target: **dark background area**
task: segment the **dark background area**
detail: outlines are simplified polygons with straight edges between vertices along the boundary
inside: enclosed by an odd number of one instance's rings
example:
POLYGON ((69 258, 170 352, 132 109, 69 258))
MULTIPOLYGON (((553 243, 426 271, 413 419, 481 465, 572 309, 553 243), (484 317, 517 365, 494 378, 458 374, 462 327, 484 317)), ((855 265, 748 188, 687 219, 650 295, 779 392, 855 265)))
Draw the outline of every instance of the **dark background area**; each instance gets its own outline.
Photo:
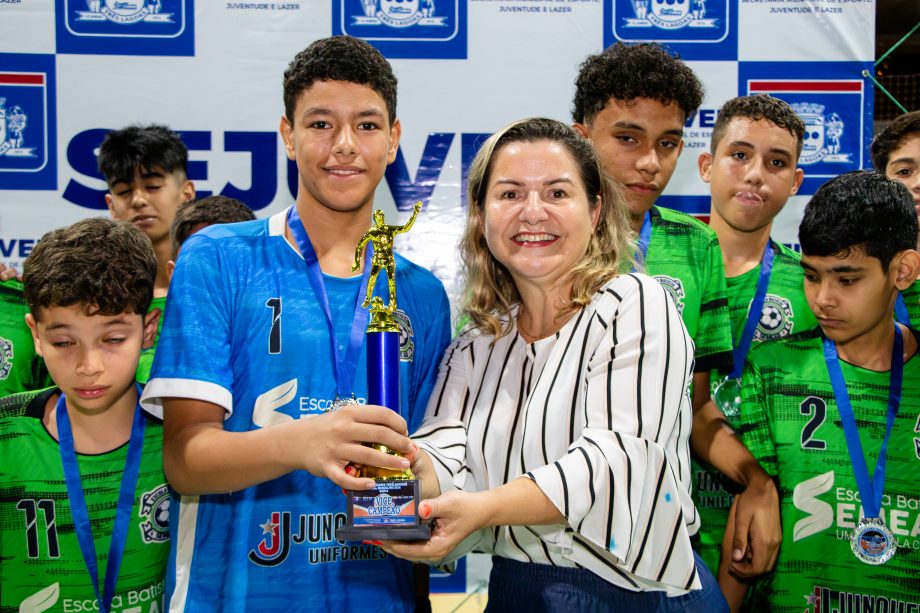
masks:
MULTIPOLYGON (((916 29, 910 37, 899 45, 897 49, 875 67, 875 78, 909 111, 920 110, 920 29, 916 29)), ((914 28, 920 21, 920 0, 878 0, 876 14, 876 58, 880 57, 914 28)), ((875 111, 874 116, 877 129, 885 125, 903 112, 895 106, 885 94, 875 87, 875 111)))

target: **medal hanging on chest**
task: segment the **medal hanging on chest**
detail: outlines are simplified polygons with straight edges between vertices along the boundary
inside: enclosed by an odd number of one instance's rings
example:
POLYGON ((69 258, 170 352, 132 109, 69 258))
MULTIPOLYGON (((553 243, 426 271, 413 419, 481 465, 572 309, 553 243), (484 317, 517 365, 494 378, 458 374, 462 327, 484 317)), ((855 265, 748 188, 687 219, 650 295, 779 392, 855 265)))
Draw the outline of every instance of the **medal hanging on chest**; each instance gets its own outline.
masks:
POLYGON ((742 387, 740 378, 726 376, 723 380, 718 383, 713 394, 713 399, 716 405, 726 417, 736 417, 740 412, 742 387))
POLYGON ((881 444, 873 476, 870 481, 868 469, 861 443, 853 409, 849 397, 839 360, 835 343, 827 338, 823 340, 825 361, 844 432, 847 448, 864 511, 864 516, 857 524, 850 537, 851 550, 860 561, 873 565, 880 565, 889 561, 896 553, 897 545, 894 536, 881 517, 881 507, 885 479, 887 447, 900 403, 903 374, 903 339, 900 327, 896 325, 892 352, 886 427, 886 432, 881 444))
POLYGON ((348 343, 344 351, 340 350, 336 339, 334 323, 322 271, 316 253, 297 211, 296 206, 292 206, 287 217, 288 227, 303 256, 307 269, 309 281, 317 301, 323 312, 329 336, 329 344, 335 381, 336 395, 327 412, 358 402, 353 392, 354 382, 358 366, 358 362, 364 340, 364 330, 369 320, 370 314, 362 305, 362 300, 368 286, 370 269, 369 262, 372 255, 372 248, 367 250, 365 264, 354 308, 348 343))
POLYGON ((762 313, 773 265, 774 254, 771 242, 768 239, 761 261, 759 274, 754 296, 750 304, 747 316, 738 346, 733 348, 733 370, 716 387, 713 394, 713 399, 716 405, 726 417, 734 417, 739 415, 741 406, 741 379, 746 358, 751 346, 762 313))

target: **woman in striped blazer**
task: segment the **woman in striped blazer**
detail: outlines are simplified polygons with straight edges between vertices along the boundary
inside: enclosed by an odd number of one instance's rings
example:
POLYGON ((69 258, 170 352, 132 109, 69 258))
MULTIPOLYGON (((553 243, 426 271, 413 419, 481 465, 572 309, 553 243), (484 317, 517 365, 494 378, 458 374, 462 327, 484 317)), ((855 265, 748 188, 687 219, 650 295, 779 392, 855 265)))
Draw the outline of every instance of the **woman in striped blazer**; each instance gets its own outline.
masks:
POLYGON ((492 136, 477 154, 470 171, 468 220, 462 243, 468 328, 448 349, 422 426, 414 437, 420 448, 412 463, 424 486, 420 514, 433 522, 432 539, 425 543, 382 543, 387 552, 414 560, 451 560, 473 549, 493 554, 488 610, 564 610, 713 611, 728 610, 712 575, 691 549, 690 539, 699 524, 690 495, 689 435, 692 413, 688 390, 694 350, 674 303, 655 279, 630 270, 635 264, 625 202, 619 188, 606 178, 590 145, 569 127, 554 120, 534 118, 515 122, 492 136))

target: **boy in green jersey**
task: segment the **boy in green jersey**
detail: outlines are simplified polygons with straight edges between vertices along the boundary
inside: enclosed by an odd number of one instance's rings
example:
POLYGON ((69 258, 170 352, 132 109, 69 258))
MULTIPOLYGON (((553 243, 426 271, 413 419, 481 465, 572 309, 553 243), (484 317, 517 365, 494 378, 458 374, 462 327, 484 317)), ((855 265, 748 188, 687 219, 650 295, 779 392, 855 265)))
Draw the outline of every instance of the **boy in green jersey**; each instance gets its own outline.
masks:
POLYGON ((162 423, 140 411, 135 373, 142 346, 152 342, 157 322, 147 317, 158 265, 149 240, 129 224, 93 217, 45 235, 24 264, 25 294, 30 313, 26 317, 37 351, 44 359, 56 387, 13 395, 0 400, 0 576, 0 611, 162 611, 165 570, 169 552, 168 533, 169 497, 162 465, 162 423))
POLYGON ((583 61, 576 82, 573 117, 575 129, 592 142, 607 173, 624 185, 634 231, 638 234, 645 272, 657 278, 673 297, 695 346, 695 370, 693 382, 694 418, 690 444, 695 454, 744 487, 735 544, 738 566, 753 574, 765 571, 775 553, 780 532, 774 485, 709 401, 710 370, 732 368, 732 340, 723 264, 716 233, 694 217, 654 205, 656 200, 668 184, 683 148, 682 135, 685 122, 696 112, 704 97, 701 83, 689 67, 656 44, 626 45, 619 43, 583 61))
MULTIPOLYGON (((871 146, 871 154, 874 167, 879 172, 883 173, 890 179, 903 183, 911 193, 918 216, 920 218, 920 110, 901 115, 875 137, 871 146)), ((916 326, 920 323, 920 280, 902 292, 903 300, 896 304, 897 319, 903 323, 916 326)))
POLYGON ((169 282, 167 265, 172 253, 170 230, 179 205, 195 198, 194 184, 187 177, 188 150, 176 133, 163 125, 133 126, 107 133, 99 149, 98 165, 109 187, 105 199, 113 219, 131 223, 150 238, 157 260, 157 273, 150 316, 159 318, 157 333, 153 346, 145 350, 137 380, 141 383, 146 383, 160 330, 169 282))
POLYGON ((13 278, 5 281, 0 281, 0 397, 20 392, 43 388, 52 384, 43 362, 35 352, 31 334, 23 319, 28 310, 23 293, 22 282, 13 278))
MULTIPOLYGON (((712 133, 710 151, 701 154, 698 160, 700 175, 712 188, 710 224, 718 235, 725 269, 736 368, 714 370, 711 384, 712 398, 731 426, 737 428, 740 396, 740 375, 748 349, 756 342, 785 337, 795 332, 812 328, 816 322, 806 302, 803 290, 803 275, 797 253, 770 239, 772 222, 802 183, 804 173, 797 165, 805 130, 804 123, 786 102, 764 95, 731 98, 721 109, 712 133)), ((694 461, 695 501, 701 517, 699 552, 712 568, 720 568, 721 548, 734 487, 724 482, 721 473, 694 461)), ((730 555, 725 557, 720 580, 724 592, 735 581, 726 573, 730 555)))
POLYGON ((748 598, 750 610, 795 612, 916 611, 920 606, 920 374, 917 331, 894 322, 892 313, 897 293, 914 281, 920 268, 920 256, 915 249, 918 226, 910 195, 903 186, 877 173, 861 171, 841 175, 821 187, 806 208, 799 232, 806 299, 820 327, 769 343, 761 343, 751 351, 744 374, 740 433, 750 449, 780 485, 783 540, 775 569, 756 584, 748 598))

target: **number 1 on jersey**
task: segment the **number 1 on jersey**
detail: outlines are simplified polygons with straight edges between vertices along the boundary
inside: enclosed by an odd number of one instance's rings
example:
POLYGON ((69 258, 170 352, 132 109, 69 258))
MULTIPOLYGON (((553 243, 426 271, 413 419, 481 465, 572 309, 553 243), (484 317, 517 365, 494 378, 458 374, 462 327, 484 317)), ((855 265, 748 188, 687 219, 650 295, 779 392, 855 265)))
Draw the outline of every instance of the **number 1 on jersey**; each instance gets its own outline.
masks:
POLYGON ((269 354, 281 354, 281 325, 282 301, 280 297, 274 297, 266 300, 265 307, 272 309, 272 321, 269 336, 269 354))

